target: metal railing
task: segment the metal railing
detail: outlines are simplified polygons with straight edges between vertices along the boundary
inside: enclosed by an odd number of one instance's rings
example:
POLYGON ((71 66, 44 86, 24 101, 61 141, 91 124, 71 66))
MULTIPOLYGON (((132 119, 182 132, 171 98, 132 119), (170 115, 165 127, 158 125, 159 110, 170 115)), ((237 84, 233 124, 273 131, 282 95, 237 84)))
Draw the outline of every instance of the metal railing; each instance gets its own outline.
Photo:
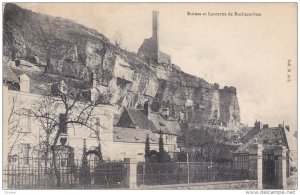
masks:
POLYGON ((235 169, 231 163, 222 163, 200 162, 188 162, 190 163, 182 162, 176 162, 174 163, 138 163, 137 168, 137 185, 156 185, 177 184, 194 183, 207 182, 226 181, 243 180, 248 179, 248 170, 242 169, 239 170, 235 169))
MULTIPOLYGON (((126 181, 128 165, 122 161, 102 161, 88 160, 88 166, 83 167, 80 162, 82 160, 75 160, 73 164, 57 162, 61 183, 61 188, 66 189, 88 189, 115 188, 126 188, 127 186, 126 181)), ((57 178, 50 159, 46 168, 45 167, 42 161, 46 159, 38 159, 30 158, 30 164, 10 164, 4 167, 3 172, 3 186, 7 189, 54 189, 58 188, 56 184, 57 182, 57 178)))

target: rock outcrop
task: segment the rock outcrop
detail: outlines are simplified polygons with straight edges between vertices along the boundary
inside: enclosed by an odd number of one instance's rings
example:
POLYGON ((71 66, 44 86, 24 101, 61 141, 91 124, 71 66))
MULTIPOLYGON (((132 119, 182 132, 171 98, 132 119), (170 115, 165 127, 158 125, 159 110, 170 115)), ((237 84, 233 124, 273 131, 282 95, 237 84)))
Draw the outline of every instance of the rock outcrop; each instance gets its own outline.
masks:
POLYGON ((192 123, 211 123, 217 125, 233 128, 240 123, 240 113, 235 87, 224 87, 224 89, 219 89, 219 84, 211 84, 200 78, 185 73, 179 69, 176 65, 169 63, 158 63, 150 61, 136 54, 121 49, 115 46, 103 35, 94 30, 88 28, 69 20, 38 14, 9 3, 5 5, 4 13, 3 40, 4 58, 8 62, 20 60, 24 60, 29 62, 46 72, 57 73, 59 72, 67 76, 71 77, 79 72, 83 74, 80 79, 85 79, 90 80, 95 88, 103 93, 109 91, 113 94, 111 102, 120 113, 124 107, 132 108, 136 108, 143 105, 146 101, 150 101, 153 110, 159 111, 163 108, 169 108, 170 113, 170 117, 183 122, 192 123))

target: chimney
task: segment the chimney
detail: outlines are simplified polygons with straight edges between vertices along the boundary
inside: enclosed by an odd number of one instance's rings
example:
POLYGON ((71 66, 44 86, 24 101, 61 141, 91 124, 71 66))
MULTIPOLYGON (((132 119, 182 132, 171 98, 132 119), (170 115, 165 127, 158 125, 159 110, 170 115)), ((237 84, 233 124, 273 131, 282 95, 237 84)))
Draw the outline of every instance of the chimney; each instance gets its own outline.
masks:
POLYGON ((159 63, 159 12, 157 11, 153 11, 152 14, 152 38, 154 42, 154 58, 157 63, 159 63))
POLYGON ((159 25, 158 21, 159 17, 159 12, 154 10, 152 13, 152 36, 154 39, 158 39, 159 35, 158 36, 159 29, 159 25))
POLYGON ((262 129, 262 122, 256 120, 255 125, 254 123, 254 127, 258 129, 262 129))
POLYGON ((163 108, 162 111, 163 116, 168 120, 169 118, 169 108, 163 108))
POLYGON ((20 91, 25 92, 30 92, 30 79, 26 74, 22 74, 20 77, 20 91))
POLYGON ((264 129, 269 128, 269 125, 268 124, 264 124, 263 127, 264 129))

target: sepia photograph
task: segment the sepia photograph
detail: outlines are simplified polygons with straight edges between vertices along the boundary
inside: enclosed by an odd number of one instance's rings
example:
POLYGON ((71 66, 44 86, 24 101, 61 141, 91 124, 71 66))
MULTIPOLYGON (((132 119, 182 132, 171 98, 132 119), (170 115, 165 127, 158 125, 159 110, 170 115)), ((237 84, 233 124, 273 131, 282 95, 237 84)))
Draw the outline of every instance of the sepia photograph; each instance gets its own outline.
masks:
POLYGON ((2 3, 2 190, 7 193, 22 190, 210 190, 287 190, 293 194, 298 188, 298 160, 297 149, 298 115, 297 111, 298 83, 297 67, 298 3, 292 3, 60 3, 56 2, 40 3, 2 3))

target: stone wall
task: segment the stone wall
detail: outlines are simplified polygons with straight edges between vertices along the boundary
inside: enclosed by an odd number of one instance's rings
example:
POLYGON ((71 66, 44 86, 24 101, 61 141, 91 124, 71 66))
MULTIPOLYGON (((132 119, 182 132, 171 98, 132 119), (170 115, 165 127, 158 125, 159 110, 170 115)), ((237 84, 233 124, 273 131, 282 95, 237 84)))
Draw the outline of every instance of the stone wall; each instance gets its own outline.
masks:
POLYGON ((240 190, 253 190, 257 189, 257 181, 255 180, 243 180, 239 181, 235 181, 217 182, 197 183, 187 184, 180 184, 166 185, 146 186, 141 186, 137 189, 154 189, 159 190, 163 189, 172 190, 220 190, 233 190, 231 189, 240 190))

